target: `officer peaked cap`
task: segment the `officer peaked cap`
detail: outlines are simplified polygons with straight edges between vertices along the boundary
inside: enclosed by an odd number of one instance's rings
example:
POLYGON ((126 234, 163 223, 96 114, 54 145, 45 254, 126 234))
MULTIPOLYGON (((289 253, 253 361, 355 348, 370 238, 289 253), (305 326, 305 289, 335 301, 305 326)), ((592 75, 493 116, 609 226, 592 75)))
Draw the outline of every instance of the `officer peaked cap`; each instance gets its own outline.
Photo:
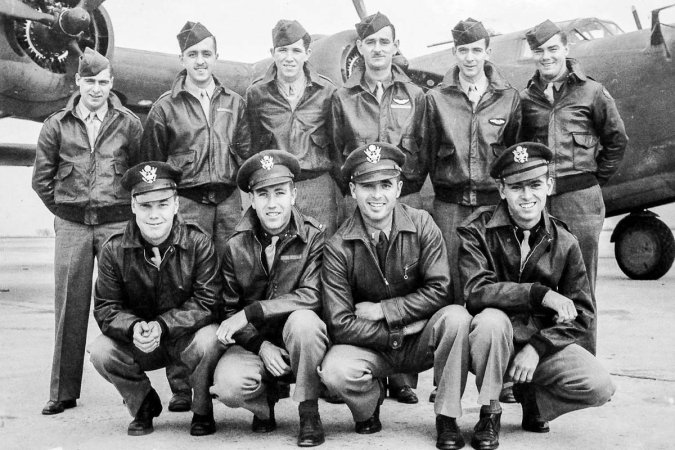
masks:
POLYGON ((493 161, 490 171, 490 175, 494 178, 503 180, 507 183, 515 183, 536 178, 547 173, 548 169, 548 165, 552 158, 552 151, 545 145, 540 143, 530 142, 523 142, 514 145, 508 148, 493 161))

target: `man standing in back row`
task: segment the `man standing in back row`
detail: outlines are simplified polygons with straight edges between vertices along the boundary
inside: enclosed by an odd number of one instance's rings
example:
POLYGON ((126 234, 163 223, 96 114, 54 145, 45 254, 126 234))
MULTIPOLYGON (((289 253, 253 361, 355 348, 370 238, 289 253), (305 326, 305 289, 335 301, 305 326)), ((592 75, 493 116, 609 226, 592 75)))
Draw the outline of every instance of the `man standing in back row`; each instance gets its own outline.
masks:
MULTIPOLYGON (((600 186, 604 185, 618 169, 628 141, 623 123, 613 99, 607 89, 583 73, 576 60, 568 58, 567 36, 552 21, 547 20, 528 31, 526 35, 537 70, 527 87, 521 92, 523 119, 522 140, 543 143, 551 149, 553 156, 550 166, 550 176, 553 180, 552 192, 548 207, 551 214, 565 222, 578 239, 589 279, 594 309, 596 313, 595 289, 598 257, 598 243, 605 215, 605 207, 600 186)), ((586 337, 581 340, 580 344, 594 354, 596 348, 597 314, 596 319, 589 329, 586 337)))

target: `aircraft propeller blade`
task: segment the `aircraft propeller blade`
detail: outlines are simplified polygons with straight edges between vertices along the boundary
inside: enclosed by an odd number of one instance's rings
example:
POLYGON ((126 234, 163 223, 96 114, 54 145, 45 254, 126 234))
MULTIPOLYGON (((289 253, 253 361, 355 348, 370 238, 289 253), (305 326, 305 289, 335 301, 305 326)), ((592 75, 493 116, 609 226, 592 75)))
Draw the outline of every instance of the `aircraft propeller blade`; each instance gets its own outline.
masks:
POLYGON ((23 19, 42 22, 48 25, 53 24, 55 20, 53 16, 34 9, 24 3, 20 0, 4 0, 0 2, 0 13, 16 19, 23 19))
POLYGON ((355 8, 360 19, 361 19, 365 18, 368 14, 363 0, 352 0, 355 8))
POLYGON ((96 9, 106 0, 81 0, 78 6, 83 8, 88 11, 91 11, 96 9))

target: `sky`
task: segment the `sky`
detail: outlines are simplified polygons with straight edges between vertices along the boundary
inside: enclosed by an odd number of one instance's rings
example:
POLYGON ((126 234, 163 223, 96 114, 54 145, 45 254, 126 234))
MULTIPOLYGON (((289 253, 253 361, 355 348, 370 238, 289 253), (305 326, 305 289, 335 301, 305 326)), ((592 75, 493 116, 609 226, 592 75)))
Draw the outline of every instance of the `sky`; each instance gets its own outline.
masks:
MULTIPOLYGON (((268 56, 273 25, 281 18, 299 20, 311 34, 329 34, 352 28, 359 19, 350 0, 190 0, 108 0, 103 4, 112 19, 115 42, 117 46, 178 54, 175 36, 187 20, 200 21, 218 38, 220 59, 248 62, 258 61, 268 56)), ((529 28, 547 19, 559 21, 582 17, 596 17, 614 21, 626 32, 636 30, 631 11, 631 4, 636 4, 643 27, 649 27, 652 9, 664 6, 673 0, 548 0, 485 0, 475 1, 427 0, 364 0, 368 13, 380 11, 386 14, 395 25, 403 54, 410 58, 444 48, 428 49, 427 44, 450 40, 450 29, 460 20, 469 17, 482 21, 488 29, 503 33, 529 28)), ((0 167, 0 236, 32 236, 53 234, 53 218, 30 188, 31 167, 0 167)), ((41 124, 11 119, 0 119, 0 142, 35 143, 41 124)), ((667 23, 675 23, 675 8, 662 12, 662 20, 667 23)))

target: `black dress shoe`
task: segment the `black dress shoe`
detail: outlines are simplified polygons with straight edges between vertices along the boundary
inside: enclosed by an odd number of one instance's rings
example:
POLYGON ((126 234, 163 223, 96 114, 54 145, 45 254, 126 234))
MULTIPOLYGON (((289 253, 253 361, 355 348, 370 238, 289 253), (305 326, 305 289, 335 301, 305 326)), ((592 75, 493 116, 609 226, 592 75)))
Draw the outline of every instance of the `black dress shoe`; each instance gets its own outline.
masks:
POLYGON ((271 432, 275 430, 277 426, 274 411, 274 407, 276 400, 272 398, 268 397, 268 402, 270 414, 268 419, 261 419, 254 415, 252 423, 251 428, 254 433, 267 433, 271 432))
POLYGON ((192 393, 189 391, 185 392, 178 392, 173 395, 170 401, 168 406, 168 410, 172 412, 185 412, 190 411, 192 404, 192 393))
POLYGON ((477 450, 493 450, 498 448, 499 444, 499 437, 501 413, 487 413, 481 412, 479 421, 474 428, 474 434, 471 443, 472 447, 477 450))
POLYGON ((207 435, 214 434, 216 430, 215 420, 214 419, 212 411, 210 414, 203 415, 195 413, 194 414, 191 422, 190 435, 195 436, 203 436, 207 435))
POLYGON ((514 396, 519 403, 521 403, 523 414, 521 426, 526 431, 541 433, 546 433, 550 431, 548 421, 543 420, 540 415, 536 401, 536 397, 534 389, 530 383, 518 383, 513 386, 514 396))
POLYGON ((455 418, 453 418, 439 414, 436 417, 437 440, 436 447, 442 450, 455 450, 463 448, 465 446, 465 442, 457 424, 455 418))
POLYGON ((396 398, 399 403, 410 404, 415 404, 419 401, 417 396, 409 385, 405 385, 399 389, 389 387, 390 398, 396 398))
POLYGON ((75 398, 69 400, 57 401, 51 400, 46 403, 41 412, 44 415, 52 415, 62 413, 66 409, 77 407, 75 398))
POLYGON ((325 435, 319 413, 316 413, 304 413, 300 415, 300 429, 297 441, 297 445, 301 447, 308 447, 317 446, 325 442, 325 435))
POLYGON ((433 388, 435 389, 430 393, 429 400, 428 400, 430 403, 434 403, 436 399, 437 393, 437 388, 433 388))
POLYGON ((159 416, 162 410, 162 405, 159 397, 155 390, 152 388, 146 396, 134 419, 128 426, 128 435, 135 436, 139 436, 148 434, 154 432, 153 423, 153 418, 159 416))
POLYGON ((364 421, 359 421, 355 422, 355 432, 361 434, 372 434, 378 432, 382 430, 382 426, 379 418, 380 410, 380 405, 378 404, 372 416, 364 421))
POLYGON ((502 403, 517 403, 517 401, 514 396, 513 391, 513 385, 511 384, 505 384, 502 389, 500 393, 499 400, 502 403))

